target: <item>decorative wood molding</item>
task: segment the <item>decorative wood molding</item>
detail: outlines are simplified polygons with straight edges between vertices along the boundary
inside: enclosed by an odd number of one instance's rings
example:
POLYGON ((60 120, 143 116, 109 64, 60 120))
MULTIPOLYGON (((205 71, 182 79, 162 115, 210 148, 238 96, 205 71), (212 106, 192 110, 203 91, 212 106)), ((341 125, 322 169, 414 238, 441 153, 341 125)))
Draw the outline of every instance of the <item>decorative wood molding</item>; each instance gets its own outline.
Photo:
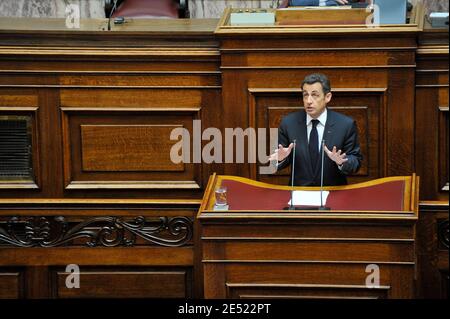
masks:
POLYGON ((18 181, 0 181, 0 189, 37 189, 41 188, 34 182, 32 182, 22 181, 24 182, 18 181))
POLYGON ((246 237, 227 237, 223 236, 217 237, 205 236, 200 238, 201 240, 210 241, 265 241, 291 241, 296 242, 309 241, 322 242, 331 241, 354 242, 382 242, 409 243, 414 243, 414 239, 400 238, 330 238, 308 237, 246 237))
POLYGON ((408 266, 415 265, 415 261, 407 262, 401 262, 369 261, 358 261, 336 260, 278 260, 247 260, 235 259, 237 260, 214 259, 208 260, 202 259, 202 263, 208 263, 213 264, 222 263, 224 264, 239 263, 269 264, 284 264, 282 263, 291 264, 362 264, 366 265, 368 264, 387 265, 391 265, 408 266))
POLYGON ((417 50, 417 54, 422 55, 448 55, 449 53, 449 46, 447 45, 448 46, 442 45, 444 46, 427 46, 419 47, 417 50))
POLYGON ((429 73, 433 74, 440 73, 448 73, 449 71, 449 69, 416 69, 416 73, 429 73))
POLYGON ((54 55, 59 57, 64 56, 85 56, 89 57, 108 56, 152 57, 176 56, 179 57, 220 56, 218 49, 214 48, 209 49, 205 48, 195 48, 189 49, 185 47, 179 48, 128 48, 116 48, 108 47, 107 49, 103 48, 71 48, 69 49, 61 47, 28 47, 0 46, 0 56, 5 55, 14 55, 43 56, 54 55))
MULTIPOLYGON (((268 288, 313 288, 326 289, 330 288, 334 289, 338 288, 339 289, 369 289, 364 285, 338 285, 316 284, 289 284, 267 283, 260 284, 250 283, 241 284, 231 283, 226 283, 226 286, 232 288, 257 288, 261 287, 268 288)), ((390 289, 390 286, 381 286, 381 285, 377 287, 373 287, 373 289, 390 289)))
POLYGON ((80 246, 73 241, 83 240, 83 244, 89 247, 103 246, 103 247, 134 246, 138 237, 151 244, 169 247, 178 247, 187 245, 193 236, 193 221, 185 216, 177 217, 161 217, 153 219, 140 216, 131 221, 126 221, 120 217, 94 217, 77 224, 69 223, 63 215, 51 218, 40 216, 32 217, 12 217, 5 223, 0 223, 0 245, 20 247, 46 247, 46 248, 71 245, 80 246))
POLYGON ((429 85, 415 85, 416 88, 447 88, 450 86, 447 84, 433 84, 429 85))
POLYGON ((119 189, 123 190, 130 189, 201 189, 200 185, 194 181, 138 181, 119 181, 115 182, 107 181, 109 182, 97 181, 71 181, 65 188, 69 190, 82 189, 119 189))
MULTIPOLYGON (((320 66, 321 69, 373 69, 406 68, 416 68, 416 64, 409 65, 374 65, 370 66, 364 65, 338 65, 324 66, 320 66)), ((312 69, 316 70, 318 66, 310 66, 304 65, 306 66, 221 66, 220 69, 223 70, 238 70, 243 69, 241 70, 262 69, 272 69, 270 70, 279 69, 312 69)))
POLYGON ((195 205, 195 208, 203 202, 199 199, 138 199, 128 198, 124 199, 90 198, 84 198, 80 199, 74 198, 7 198, 0 198, 0 209, 5 205, 12 205, 23 208, 23 207, 34 206, 40 207, 48 205, 53 206, 57 205, 61 206, 82 205, 112 205, 117 208, 125 206, 143 205, 150 208, 154 205, 165 205, 169 204, 182 207, 195 205))
POLYGON ((190 112, 195 113, 201 111, 202 107, 175 107, 171 108, 165 107, 138 108, 126 107, 101 107, 103 108, 95 107, 71 107, 68 105, 60 107, 61 112, 85 112, 83 111, 90 112, 190 112))
MULTIPOLYGON (((438 106, 439 111, 438 126, 438 156, 437 160, 439 161, 438 168, 438 190, 448 193, 449 189, 449 173, 448 169, 449 149, 449 120, 448 116, 449 106, 448 105, 444 106, 438 106)), ((442 103, 448 102, 448 93, 445 98, 447 101, 439 101, 442 103)), ((439 96, 439 100, 444 99, 439 96)))
POLYGON ((17 107, 13 106, 9 107, 10 106, 6 106, 4 107, 0 107, 0 112, 37 112, 39 108, 37 107, 17 107))
POLYGON ((349 47, 335 47, 331 48, 327 47, 320 47, 298 48, 251 48, 229 49, 220 49, 220 52, 228 53, 253 52, 291 52, 314 51, 365 51, 363 50, 372 51, 390 51, 388 50, 397 51, 402 51, 415 50, 418 48, 415 46, 411 47, 349 47))
MULTIPOLYGON (((301 93, 303 89, 299 88, 248 88, 248 92, 252 93, 253 94, 261 94, 268 93, 266 94, 277 93, 301 93)), ((377 93, 386 92, 388 88, 334 88, 330 91, 335 92, 346 92, 355 93, 353 92, 360 93, 377 93)))
POLYGON ((219 71, 175 71, 177 70, 169 71, 139 71, 135 70, 125 71, 121 71, 109 70, 105 71, 99 70, 48 70, 44 69, 34 70, 21 69, 21 70, 0 69, 0 74, 25 74, 29 75, 44 74, 58 74, 63 75, 67 74, 84 75, 145 75, 208 75, 218 76, 222 73, 219 71))
POLYGON ((98 85, 43 85, 45 84, 32 85, 28 84, 24 85, 16 84, 18 85, 9 84, 7 85, 0 85, 0 88, 50 88, 73 89, 177 89, 181 90, 188 89, 221 89, 221 86, 114 86, 106 85, 102 86, 98 85))

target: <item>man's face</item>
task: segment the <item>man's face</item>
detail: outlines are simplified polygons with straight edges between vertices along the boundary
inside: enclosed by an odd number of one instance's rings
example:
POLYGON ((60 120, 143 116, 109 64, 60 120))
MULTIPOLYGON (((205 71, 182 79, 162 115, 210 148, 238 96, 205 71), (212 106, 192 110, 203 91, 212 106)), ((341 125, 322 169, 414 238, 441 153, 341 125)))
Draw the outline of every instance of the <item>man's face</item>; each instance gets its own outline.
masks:
POLYGON ((331 99, 332 95, 331 93, 324 94, 322 84, 317 82, 313 84, 304 84, 303 89, 303 100, 305 111, 313 118, 318 118, 326 108, 327 103, 329 103, 331 99))

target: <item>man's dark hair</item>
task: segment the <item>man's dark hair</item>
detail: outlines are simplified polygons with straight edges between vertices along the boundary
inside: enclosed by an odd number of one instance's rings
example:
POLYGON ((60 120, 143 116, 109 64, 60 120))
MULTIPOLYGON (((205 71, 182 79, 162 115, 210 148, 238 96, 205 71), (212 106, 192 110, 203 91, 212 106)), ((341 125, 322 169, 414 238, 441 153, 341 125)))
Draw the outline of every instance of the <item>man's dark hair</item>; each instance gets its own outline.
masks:
POLYGON ((308 84, 311 85, 315 83, 320 83, 322 86, 324 94, 331 92, 331 87, 330 82, 327 76, 323 74, 319 73, 314 73, 305 77, 303 81, 302 82, 301 87, 303 90, 304 84, 308 84))

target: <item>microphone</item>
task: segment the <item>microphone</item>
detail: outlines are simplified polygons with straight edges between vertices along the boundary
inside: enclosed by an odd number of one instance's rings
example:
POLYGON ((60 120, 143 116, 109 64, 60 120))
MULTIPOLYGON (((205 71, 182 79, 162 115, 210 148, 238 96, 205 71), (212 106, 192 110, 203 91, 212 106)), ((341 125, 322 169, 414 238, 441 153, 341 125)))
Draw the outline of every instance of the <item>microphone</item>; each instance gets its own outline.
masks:
POLYGON ((323 190, 323 186, 324 168, 324 156, 325 140, 322 140, 321 157, 321 173, 320 192, 320 208, 319 206, 318 210, 330 210, 330 208, 323 205, 323 195, 322 197, 323 190))
POLYGON ((113 6, 109 15, 108 22, 108 31, 111 31, 111 18, 116 9, 118 0, 113 0, 114 2, 113 6))
POLYGON ((291 176, 291 199, 289 207, 286 208, 289 210, 295 210, 295 208, 293 204, 294 185, 295 167, 296 149, 296 141, 294 138, 293 143, 293 150, 291 176))

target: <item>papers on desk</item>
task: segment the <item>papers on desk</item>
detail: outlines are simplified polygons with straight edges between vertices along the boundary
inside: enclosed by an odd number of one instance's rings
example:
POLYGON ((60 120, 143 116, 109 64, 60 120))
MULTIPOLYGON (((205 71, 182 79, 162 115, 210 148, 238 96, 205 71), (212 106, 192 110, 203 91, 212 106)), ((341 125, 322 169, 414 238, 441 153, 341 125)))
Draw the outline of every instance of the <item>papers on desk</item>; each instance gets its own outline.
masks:
MULTIPOLYGON (((319 206, 321 205, 320 196, 321 191, 294 191, 293 194, 293 205, 296 206, 319 206)), ((323 191, 322 193, 322 197, 323 205, 326 205, 326 201, 329 194, 329 191, 323 191)), ((291 202, 291 201, 287 202, 290 206, 291 202)))

